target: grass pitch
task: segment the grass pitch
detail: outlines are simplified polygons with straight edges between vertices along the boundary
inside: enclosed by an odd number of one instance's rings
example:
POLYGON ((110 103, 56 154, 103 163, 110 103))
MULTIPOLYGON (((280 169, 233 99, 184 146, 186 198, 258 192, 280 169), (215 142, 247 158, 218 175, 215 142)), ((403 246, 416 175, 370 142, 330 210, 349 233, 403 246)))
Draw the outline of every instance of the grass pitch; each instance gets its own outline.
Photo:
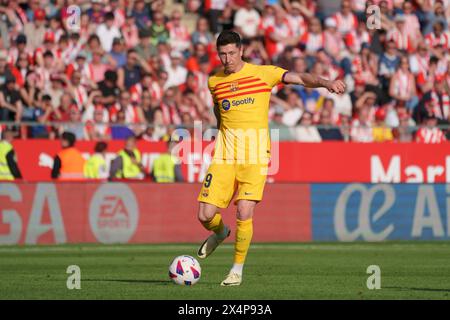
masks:
POLYGON ((381 243, 337 243, 253 244, 244 269, 244 281, 240 287, 223 288, 219 285, 229 270, 233 257, 233 247, 229 244, 222 245, 207 260, 199 260, 202 267, 202 277, 199 283, 191 287, 176 286, 168 277, 168 266, 175 256, 184 254, 195 255, 198 244, 168 245, 70 245, 48 246, 0 246, 0 299, 252 299, 399 299, 450 299, 450 242, 385 242, 381 243), (65 271, 69 265, 78 265, 81 269, 81 290, 67 290, 66 283, 68 276, 65 271), (381 290, 367 290, 366 281, 369 276, 366 272, 368 265, 378 265, 381 270, 381 290))

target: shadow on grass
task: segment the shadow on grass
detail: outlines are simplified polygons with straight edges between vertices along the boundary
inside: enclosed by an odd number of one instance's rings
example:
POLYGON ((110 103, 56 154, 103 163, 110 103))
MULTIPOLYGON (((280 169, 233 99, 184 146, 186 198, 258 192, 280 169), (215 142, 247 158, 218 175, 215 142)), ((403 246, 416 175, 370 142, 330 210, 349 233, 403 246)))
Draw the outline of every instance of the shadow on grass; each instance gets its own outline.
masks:
POLYGON ((383 287, 381 288, 388 289, 394 289, 406 291, 417 291, 436 292, 446 292, 450 293, 450 289, 446 289, 430 288, 424 288, 406 287, 383 287))

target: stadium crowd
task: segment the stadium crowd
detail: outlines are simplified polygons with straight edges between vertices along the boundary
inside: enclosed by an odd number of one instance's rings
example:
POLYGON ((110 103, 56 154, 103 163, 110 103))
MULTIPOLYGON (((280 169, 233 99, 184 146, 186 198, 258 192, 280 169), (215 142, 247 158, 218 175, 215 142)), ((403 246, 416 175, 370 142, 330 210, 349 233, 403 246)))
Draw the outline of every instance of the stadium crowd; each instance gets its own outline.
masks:
POLYGON ((166 140, 173 131, 183 128, 191 131, 195 121, 201 121, 204 128, 215 125, 212 99, 207 86, 208 75, 221 66, 215 47, 215 38, 222 29, 234 29, 242 35, 245 47, 244 54, 246 61, 257 64, 273 64, 298 72, 310 72, 328 79, 343 79, 349 88, 346 94, 339 96, 331 94, 325 90, 279 85, 273 94, 269 114, 271 128, 280 129, 280 139, 312 142, 339 140, 363 142, 408 141, 435 143, 446 141, 450 133, 445 127, 450 119, 450 0, 367 0, 266 0, 188 0, 175 2, 160 0, 107 0, 75 1, 1 0, 0 11, 0 130, 12 127, 20 138, 58 138, 64 132, 73 132, 78 140, 98 140, 123 139, 133 135, 150 141, 166 140), (381 13, 377 21, 377 8, 381 13), (34 122, 31 126, 23 123, 34 122))

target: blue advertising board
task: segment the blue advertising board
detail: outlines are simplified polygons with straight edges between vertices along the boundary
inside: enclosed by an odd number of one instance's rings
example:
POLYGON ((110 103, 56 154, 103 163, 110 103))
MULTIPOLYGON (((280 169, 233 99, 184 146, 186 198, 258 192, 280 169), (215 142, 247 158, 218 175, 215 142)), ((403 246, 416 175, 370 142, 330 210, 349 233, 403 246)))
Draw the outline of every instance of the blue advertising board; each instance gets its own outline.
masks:
POLYGON ((450 185, 442 184, 311 184, 312 241, 371 241, 394 240, 411 240, 415 239, 428 240, 437 240, 450 239, 450 185))

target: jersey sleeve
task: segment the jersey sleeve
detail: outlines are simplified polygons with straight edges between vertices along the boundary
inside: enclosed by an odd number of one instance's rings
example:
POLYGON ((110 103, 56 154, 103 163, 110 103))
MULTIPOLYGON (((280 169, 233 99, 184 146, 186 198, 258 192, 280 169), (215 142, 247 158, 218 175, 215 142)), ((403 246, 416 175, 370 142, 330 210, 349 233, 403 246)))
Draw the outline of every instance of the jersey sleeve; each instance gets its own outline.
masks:
POLYGON ((210 77, 208 80, 208 88, 212 97, 214 104, 215 105, 219 104, 218 103, 215 95, 214 92, 215 83, 213 79, 210 77))
POLYGON ((261 79, 267 83, 270 87, 273 87, 277 85, 283 81, 284 76, 288 71, 282 68, 276 66, 270 65, 266 66, 260 66, 260 75, 261 79))

